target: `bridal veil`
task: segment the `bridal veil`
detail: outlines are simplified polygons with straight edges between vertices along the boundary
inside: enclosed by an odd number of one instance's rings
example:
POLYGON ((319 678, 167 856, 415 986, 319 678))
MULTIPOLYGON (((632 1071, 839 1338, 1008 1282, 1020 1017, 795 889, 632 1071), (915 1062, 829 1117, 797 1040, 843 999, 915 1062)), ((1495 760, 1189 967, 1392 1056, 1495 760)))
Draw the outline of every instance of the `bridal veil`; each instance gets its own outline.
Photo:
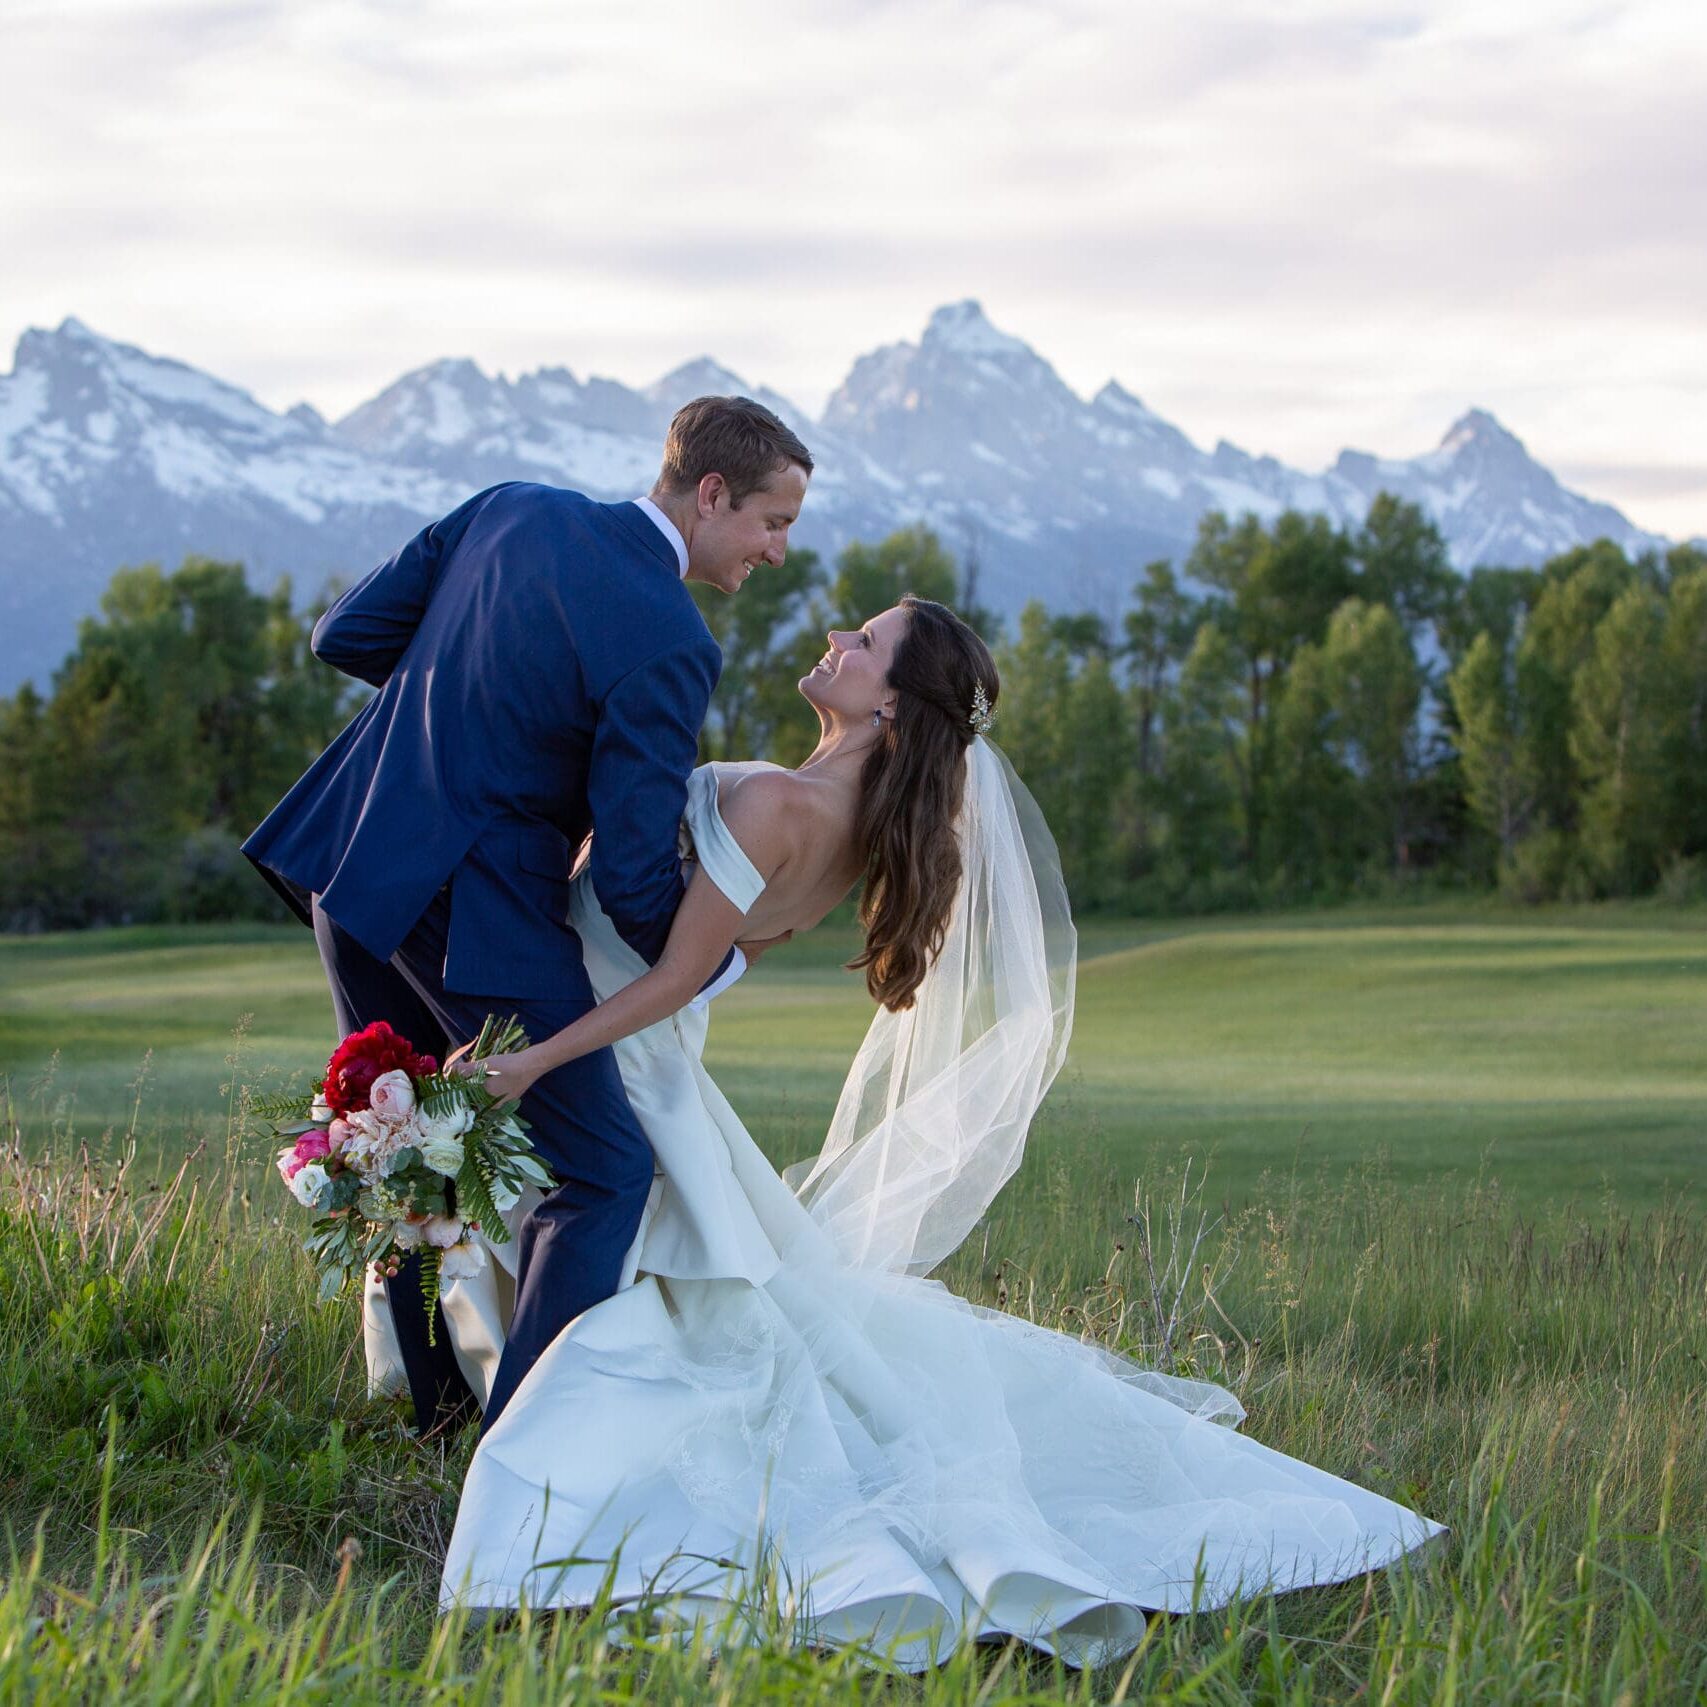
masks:
POLYGON ((1019 1166, 1030 1121, 1064 1061, 1073 1016, 1076 942, 1056 846, 1039 809, 999 749, 979 735, 968 749, 965 793, 957 827, 964 869, 940 950, 907 1010, 878 1010, 844 1084, 825 1144, 816 1160, 791 1167, 784 1175, 848 1266, 925 1275, 960 1245, 1019 1166))

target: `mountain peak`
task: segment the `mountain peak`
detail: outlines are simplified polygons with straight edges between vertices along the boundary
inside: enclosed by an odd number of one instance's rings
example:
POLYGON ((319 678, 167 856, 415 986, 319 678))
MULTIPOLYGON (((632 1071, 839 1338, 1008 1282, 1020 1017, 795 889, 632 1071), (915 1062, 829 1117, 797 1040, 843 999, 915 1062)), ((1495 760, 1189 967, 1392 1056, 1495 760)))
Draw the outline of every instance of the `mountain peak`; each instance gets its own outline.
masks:
POLYGON ((1454 423, 1443 438, 1439 448, 1443 452, 1456 452, 1473 444, 1504 449, 1514 449, 1521 454, 1527 454, 1521 441, 1490 412, 1479 407, 1470 409, 1454 423))
POLYGON ((51 364, 57 359, 88 361, 91 352, 127 347, 112 345, 75 316, 67 316, 57 328, 29 327, 21 333, 16 348, 16 359, 19 365, 39 366, 51 364))
POLYGON ((67 316, 56 329, 29 328, 18 338, 13 378, 25 375, 42 393, 62 425, 100 418, 102 432, 112 432, 121 417, 139 430, 145 421, 210 424, 251 434, 255 445, 274 441, 282 420, 240 388, 188 364, 97 333, 74 316, 67 316), (106 417, 116 410, 117 415, 110 426, 106 417))
POLYGON ((751 395, 751 389, 743 379, 707 355, 703 355, 679 365, 646 389, 645 395, 661 403, 675 398, 684 402, 694 397, 712 395, 751 395))
POLYGON ((464 394, 476 395, 503 388, 503 381, 489 376, 471 357, 443 357, 405 375, 400 383, 417 386, 447 385, 464 394))
POLYGON ((767 386, 756 386, 709 356, 702 356, 680 365, 638 394, 659 409, 672 412, 692 400, 704 396, 744 396, 765 406, 785 421, 798 426, 811 427, 811 419, 791 401, 767 386))
POLYGON ((969 298, 957 303, 940 307, 932 314, 921 341, 921 347, 933 347, 973 356, 1014 355, 1034 357, 1034 352, 1023 341, 1002 332, 990 322, 979 301, 969 298))
POLYGON ((1104 409, 1122 415, 1136 415, 1148 417, 1152 414, 1139 398, 1111 377, 1092 399, 1093 407, 1104 409))

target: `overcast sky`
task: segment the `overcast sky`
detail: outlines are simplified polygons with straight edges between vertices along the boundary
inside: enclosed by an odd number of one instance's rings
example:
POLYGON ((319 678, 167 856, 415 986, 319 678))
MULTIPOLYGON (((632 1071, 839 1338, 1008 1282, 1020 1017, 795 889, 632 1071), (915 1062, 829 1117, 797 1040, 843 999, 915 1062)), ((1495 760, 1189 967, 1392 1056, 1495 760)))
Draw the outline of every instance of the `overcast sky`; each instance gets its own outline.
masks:
POLYGON ((1429 448, 1467 405, 1488 406, 1562 477, 1672 535, 1707 533, 1707 7, 1694 0, 1582 5, 1521 0, 1267 0, 804 0, 460 0, 0 0, 0 341, 75 313, 99 331, 208 368, 281 408, 304 398, 335 416, 411 367, 451 354, 511 373, 553 362, 639 384, 702 352, 817 409, 859 352, 917 334, 935 305, 973 295, 1087 394, 1112 375, 1206 446, 1220 437, 1315 468, 1349 445, 1398 456, 1429 448))

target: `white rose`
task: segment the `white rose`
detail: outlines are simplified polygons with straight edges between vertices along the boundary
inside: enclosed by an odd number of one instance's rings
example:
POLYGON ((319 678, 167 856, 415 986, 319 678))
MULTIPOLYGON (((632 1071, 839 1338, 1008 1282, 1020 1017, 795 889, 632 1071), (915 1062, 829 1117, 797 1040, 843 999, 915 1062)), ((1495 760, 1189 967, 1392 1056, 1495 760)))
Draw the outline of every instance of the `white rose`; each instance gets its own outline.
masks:
POLYGON ((416 1104, 414 1088, 408 1074, 400 1070, 391 1070, 377 1077, 372 1083, 369 1094, 370 1111, 388 1125, 397 1126, 403 1124, 414 1111, 416 1104))
POLYGON ((292 1193, 300 1204, 308 1208, 318 1208, 321 1195, 330 1186, 330 1177, 324 1167, 317 1162, 311 1162, 299 1169, 289 1183, 292 1193))
POLYGON ((476 1277, 485 1267, 485 1250, 479 1242, 465 1241, 451 1245, 442 1252, 440 1264, 441 1282, 476 1277))
POLYGON ((423 1140, 420 1147, 422 1156, 428 1167, 448 1176, 456 1176, 463 1165, 464 1155, 464 1146, 461 1140, 455 1137, 443 1138, 432 1137, 423 1140))
POLYGON ((421 1225, 424 1238, 431 1245, 443 1250, 452 1247, 463 1238, 464 1225, 460 1218, 452 1216, 430 1216, 421 1225))
POLYGON ((327 1125, 334 1119, 334 1112, 323 1096, 317 1093, 312 1102, 308 1117, 317 1125, 327 1125))
POLYGON ((463 1137, 473 1124, 475 1116, 472 1108, 459 1100, 442 1114, 432 1115, 422 1110, 417 1118, 423 1140, 430 1141, 463 1137))

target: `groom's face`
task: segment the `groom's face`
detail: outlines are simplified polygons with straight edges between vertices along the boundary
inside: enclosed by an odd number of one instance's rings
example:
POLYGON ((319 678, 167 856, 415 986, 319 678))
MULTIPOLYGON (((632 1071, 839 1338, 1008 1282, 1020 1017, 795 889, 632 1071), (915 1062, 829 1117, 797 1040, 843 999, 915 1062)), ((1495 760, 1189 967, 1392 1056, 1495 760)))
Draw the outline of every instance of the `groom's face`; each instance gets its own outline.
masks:
POLYGON ((689 542, 688 579, 702 582, 730 594, 737 592, 754 569, 762 565, 780 566, 785 559, 789 530, 798 517, 805 498, 808 476, 798 464, 791 464, 735 505, 731 500, 729 488, 719 474, 706 475, 697 492, 698 518, 689 542))

